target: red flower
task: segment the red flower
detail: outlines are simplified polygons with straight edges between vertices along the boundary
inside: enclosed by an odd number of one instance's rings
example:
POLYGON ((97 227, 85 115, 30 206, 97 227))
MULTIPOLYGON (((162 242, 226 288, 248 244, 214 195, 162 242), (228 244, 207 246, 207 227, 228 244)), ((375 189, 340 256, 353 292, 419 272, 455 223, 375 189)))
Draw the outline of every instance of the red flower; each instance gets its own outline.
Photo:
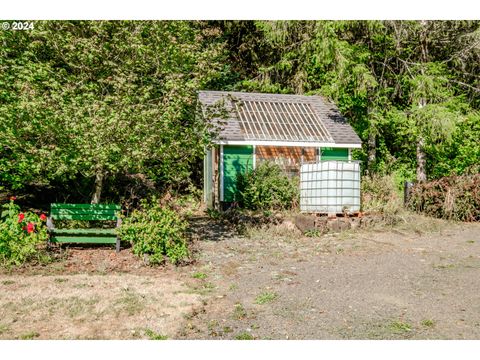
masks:
POLYGON ((24 220, 25 216, 23 213, 20 213, 18 216, 18 223, 20 223, 24 220))
POLYGON ((16 200, 17 199, 16 196, 11 196, 10 199, 12 201, 16 200))
POLYGON ((29 222, 27 226, 27 231, 28 233, 32 233, 35 229, 35 227, 34 223, 29 222))
POLYGON ((45 214, 41 214, 40 216, 40 220, 43 221, 45 221, 47 218, 45 214))

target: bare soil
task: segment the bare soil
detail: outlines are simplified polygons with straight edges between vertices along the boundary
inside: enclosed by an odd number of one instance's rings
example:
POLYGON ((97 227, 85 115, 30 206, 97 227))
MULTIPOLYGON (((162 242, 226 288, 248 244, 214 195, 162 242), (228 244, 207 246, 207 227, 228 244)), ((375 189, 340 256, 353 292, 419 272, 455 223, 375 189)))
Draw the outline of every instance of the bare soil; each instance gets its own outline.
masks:
POLYGON ((201 275, 211 291, 205 308, 188 322, 179 336, 183 338, 214 339, 480 339, 480 224, 452 223, 411 215, 395 227, 349 231, 343 233, 312 237, 304 237, 287 222, 280 226, 251 231, 245 237, 233 236, 219 228, 215 238, 206 219, 198 219, 199 239, 196 244, 198 260, 194 271, 201 275))

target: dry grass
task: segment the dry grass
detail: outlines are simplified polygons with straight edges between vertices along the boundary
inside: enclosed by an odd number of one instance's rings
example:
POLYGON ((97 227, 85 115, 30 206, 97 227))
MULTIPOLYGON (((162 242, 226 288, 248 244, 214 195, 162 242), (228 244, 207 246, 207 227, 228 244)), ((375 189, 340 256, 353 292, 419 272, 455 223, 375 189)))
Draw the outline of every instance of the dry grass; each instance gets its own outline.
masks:
POLYGON ((172 338, 181 327, 184 314, 191 312, 193 308, 201 305, 200 297, 196 294, 189 294, 183 291, 185 287, 178 281, 166 277, 140 276, 129 274, 111 274, 106 276, 96 275, 70 275, 61 277, 30 275, 0 276, 0 339, 113 339, 160 338, 151 334, 160 334, 164 337, 172 338))

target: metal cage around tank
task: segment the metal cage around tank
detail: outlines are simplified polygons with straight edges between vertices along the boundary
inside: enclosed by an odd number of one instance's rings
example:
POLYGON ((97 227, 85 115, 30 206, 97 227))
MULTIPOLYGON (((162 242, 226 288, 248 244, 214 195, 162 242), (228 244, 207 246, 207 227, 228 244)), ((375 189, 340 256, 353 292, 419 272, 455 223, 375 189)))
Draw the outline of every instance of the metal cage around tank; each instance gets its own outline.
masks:
POLYGON ((343 213, 354 213, 360 211, 360 161, 321 161, 314 163, 305 163, 301 165, 300 174, 300 208, 301 212, 334 214, 343 213))

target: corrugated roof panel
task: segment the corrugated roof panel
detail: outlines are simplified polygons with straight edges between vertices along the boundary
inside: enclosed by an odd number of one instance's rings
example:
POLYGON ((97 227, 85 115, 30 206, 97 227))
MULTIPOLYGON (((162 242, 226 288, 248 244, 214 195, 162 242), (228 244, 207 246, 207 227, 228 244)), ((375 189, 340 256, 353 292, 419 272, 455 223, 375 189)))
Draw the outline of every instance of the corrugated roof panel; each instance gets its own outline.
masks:
POLYGON ((297 103, 293 102, 269 102, 261 101, 241 100, 236 103, 238 111, 239 120, 246 139, 257 140, 275 140, 325 142, 333 142, 332 138, 318 116, 308 104, 297 103))

